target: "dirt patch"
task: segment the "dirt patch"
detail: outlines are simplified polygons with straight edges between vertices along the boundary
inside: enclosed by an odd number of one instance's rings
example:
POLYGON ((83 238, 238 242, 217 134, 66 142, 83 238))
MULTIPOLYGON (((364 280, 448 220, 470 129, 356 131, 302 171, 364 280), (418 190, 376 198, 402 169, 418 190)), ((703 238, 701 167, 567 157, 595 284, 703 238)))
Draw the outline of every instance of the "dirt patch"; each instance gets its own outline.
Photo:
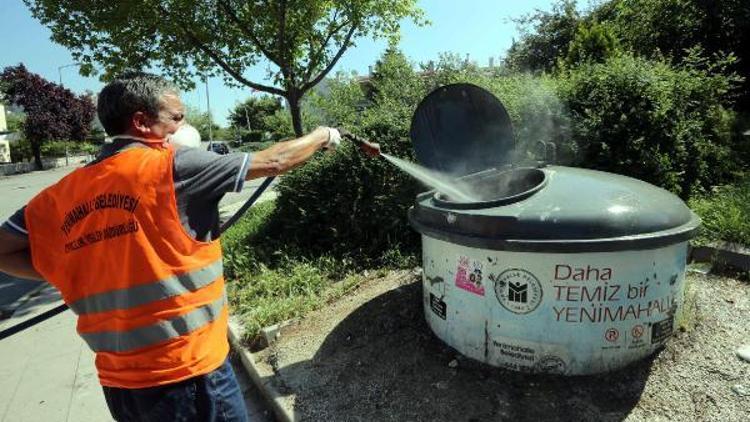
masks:
POLYGON ((284 329, 278 342, 254 355, 262 375, 283 395, 285 407, 292 410, 298 420, 353 421, 499 421, 750 421, 750 396, 743 396, 737 384, 750 391, 750 364, 740 360, 734 352, 741 344, 750 343, 750 284, 729 278, 689 274, 686 280, 693 305, 687 330, 677 333, 660 352, 650 358, 619 371, 597 376, 566 377, 522 374, 496 368, 464 358, 433 335, 423 317, 420 276, 412 272, 394 272, 383 278, 372 279, 346 297, 284 329))

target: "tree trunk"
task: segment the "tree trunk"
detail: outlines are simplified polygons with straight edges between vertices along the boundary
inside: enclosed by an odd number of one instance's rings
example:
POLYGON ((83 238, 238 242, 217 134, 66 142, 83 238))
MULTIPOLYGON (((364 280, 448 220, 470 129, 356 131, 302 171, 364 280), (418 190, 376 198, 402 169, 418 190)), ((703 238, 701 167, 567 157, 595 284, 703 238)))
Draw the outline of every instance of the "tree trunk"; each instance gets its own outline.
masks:
POLYGON ((42 163, 40 147, 39 143, 31 141, 31 145, 32 151, 34 157, 35 163, 37 170, 43 170, 43 163, 42 163))
POLYGON ((299 137, 303 135, 303 128, 302 124, 301 111, 299 102, 300 98, 294 95, 287 96, 287 100, 289 105, 292 118, 293 128, 296 136, 299 137))

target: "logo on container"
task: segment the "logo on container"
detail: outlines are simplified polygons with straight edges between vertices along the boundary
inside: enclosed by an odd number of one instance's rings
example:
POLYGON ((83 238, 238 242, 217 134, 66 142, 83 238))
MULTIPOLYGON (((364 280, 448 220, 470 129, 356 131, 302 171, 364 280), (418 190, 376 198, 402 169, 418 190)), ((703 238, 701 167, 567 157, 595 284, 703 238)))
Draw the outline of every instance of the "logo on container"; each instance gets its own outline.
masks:
POLYGON ((532 312, 538 307, 542 300, 542 288, 541 284, 535 276, 526 270, 518 269, 510 269, 503 272, 495 278, 495 292, 498 300, 503 307, 511 312, 518 314, 526 314, 532 312))

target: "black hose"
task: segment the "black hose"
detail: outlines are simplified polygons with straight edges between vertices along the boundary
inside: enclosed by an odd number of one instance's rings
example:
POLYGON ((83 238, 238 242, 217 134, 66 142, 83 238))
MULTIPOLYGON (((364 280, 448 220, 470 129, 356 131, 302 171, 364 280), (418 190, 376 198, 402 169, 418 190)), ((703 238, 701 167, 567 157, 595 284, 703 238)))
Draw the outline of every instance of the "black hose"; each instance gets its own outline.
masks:
MULTIPOLYGON (((68 305, 64 303, 56 307, 6 329, 0 331, 0 341, 17 333, 23 331, 56 315, 68 309, 68 305)), ((221 235, 236 222, 253 204, 270 185, 275 176, 267 177, 263 182, 237 212, 232 215, 220 228, 221 235)))
POLYGON ((244 215, 244 214, 270 185, 276 176, 271 176, 266 178, 260 186, 256 190, 240 209, 235 213, 222 225, 220 229, 220 233, 222 234, 238 220, 244 215))
POLYGON ((22 331, 46 320, 68 309, 68 305, 64 303, 63 304, 42 313, 6 329, 0 331, 0 341, 12 335, 22 331))

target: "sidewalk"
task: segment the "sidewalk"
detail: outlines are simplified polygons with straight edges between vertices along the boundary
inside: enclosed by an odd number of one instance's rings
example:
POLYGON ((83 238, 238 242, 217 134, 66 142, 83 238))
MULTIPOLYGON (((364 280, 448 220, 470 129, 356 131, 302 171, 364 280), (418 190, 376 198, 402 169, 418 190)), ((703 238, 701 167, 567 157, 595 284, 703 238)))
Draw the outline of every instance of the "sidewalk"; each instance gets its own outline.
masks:
MULTIPOLYGON (((73 313, 68 310, 0 342, 0 422, 96 422, 112 420, 103 397, 94 366, 94 355, 75 331, 76 320, 73 313)), ((3 322, 0 328, 7 328, 62 304, 58 291, 48 285, 35 297, 16 310, 14 316, 3 322)), ((264 402, 240 365, 233 363, 243 391, 250 418, 254 421, 272 421, 272 412, 268 411, 264 402)))
MULTIPOLYGON (((0 422, 96 422, 112 420, 103 397, 94 366, 94 355, 75 331, 76 318, 71 311, 67 310, 60 314, 5 339, 0 342, 0 422)), ((0 321, 0 329, 7 328, 62 304, 59 294, 52 286, 45 286, 18 308, 9 319, 0 321)), ((272 421, 273 417, 241 366, 233 362, 243 390, 251 421, 272 421)), ((274 194, 270 192, 262 196, 261 201, 270 198, 274 194)), ((222 207, 222 216, 228 212, 227 207, 222 207)), ((240 207, 235 202, 230 209, 240 207)))

